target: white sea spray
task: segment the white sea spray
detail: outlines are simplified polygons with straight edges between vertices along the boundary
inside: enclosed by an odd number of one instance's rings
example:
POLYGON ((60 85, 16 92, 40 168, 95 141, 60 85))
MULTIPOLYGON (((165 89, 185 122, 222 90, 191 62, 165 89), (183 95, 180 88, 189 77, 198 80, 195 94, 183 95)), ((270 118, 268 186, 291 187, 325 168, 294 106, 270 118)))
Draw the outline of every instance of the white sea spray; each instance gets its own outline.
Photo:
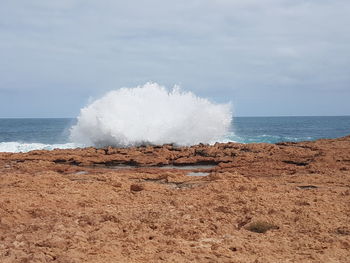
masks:
POLYGON ((215 104, 207 99, 198 97, 191 92, 183 91, 176 86, 170 91, 155 83, 146 83, 145 85, 132 88, 123 88, 111 91, 82 109, 77 119, 77 124, 70 129, 70 138, 73 143, 96 146, 116 146, 123 147, 144 144, 157 144, 174 143, 178 145, 192 145, 200 143, 210 143, 219 141, 227 135, 231 124, 232 116, 230 104, 215 104))
POLYGON ((80 147, 83 147, 83 145, 73 144, 75 143, 54 144, 33 143, 13 142, 0 142, 0 152, 14 152, 12 153, 21 152, 27 152, 35 150, 43 150, 64 149, 68 149, 80 147))

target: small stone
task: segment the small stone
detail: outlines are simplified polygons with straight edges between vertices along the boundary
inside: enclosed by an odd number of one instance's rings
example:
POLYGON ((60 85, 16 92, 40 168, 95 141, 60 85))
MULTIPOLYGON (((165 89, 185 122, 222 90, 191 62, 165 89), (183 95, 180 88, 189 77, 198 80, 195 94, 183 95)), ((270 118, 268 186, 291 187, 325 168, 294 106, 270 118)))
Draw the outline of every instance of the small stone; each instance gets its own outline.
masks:
POLYGON ((144 187, 142 185, 138 184, 132 184, 130 187, 130 191, 137 192, 144 190, 144 187))

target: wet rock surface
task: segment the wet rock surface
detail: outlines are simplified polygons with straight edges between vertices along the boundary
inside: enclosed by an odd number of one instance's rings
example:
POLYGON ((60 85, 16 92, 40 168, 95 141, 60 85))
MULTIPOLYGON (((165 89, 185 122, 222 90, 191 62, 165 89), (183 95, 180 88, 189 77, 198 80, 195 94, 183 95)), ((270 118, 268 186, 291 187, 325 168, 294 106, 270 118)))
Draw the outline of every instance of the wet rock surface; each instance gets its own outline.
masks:
POLYGON ((177 147, 172 145, 142 147, 123 149, 114 148, 98 149, 92 148, 68 150, 36 151, 21 154, 0 153, 0 262, 259 262, 350 262, 350 136, 343 138, 310 142, 267 144, 252 144, 220 143, 210 146, 177 147), (189 176, 190 173, 204 173, 199 176, 189 176))

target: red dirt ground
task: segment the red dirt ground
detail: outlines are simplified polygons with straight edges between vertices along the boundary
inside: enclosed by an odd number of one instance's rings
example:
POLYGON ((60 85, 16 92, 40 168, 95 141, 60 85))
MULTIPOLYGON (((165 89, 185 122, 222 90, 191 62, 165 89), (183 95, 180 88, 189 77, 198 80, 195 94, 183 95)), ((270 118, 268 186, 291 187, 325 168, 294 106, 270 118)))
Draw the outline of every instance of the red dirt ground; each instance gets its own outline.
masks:
POLYGON ((350 136, 339 139, 297 143, 261 144, 237 144, 233 143, 187 147, 177 147, 170 145, 121 149, 114 148, 100 149, 91 148, 70 150, 36 151, 20 154, 0 153, 0 262, 175 262, 350 262, 350 136), (207 172, 209 176, 187 176, 189 171, 207 172), (202 165, 199 170, 195 167, 181 167, 181 165, 202 165))

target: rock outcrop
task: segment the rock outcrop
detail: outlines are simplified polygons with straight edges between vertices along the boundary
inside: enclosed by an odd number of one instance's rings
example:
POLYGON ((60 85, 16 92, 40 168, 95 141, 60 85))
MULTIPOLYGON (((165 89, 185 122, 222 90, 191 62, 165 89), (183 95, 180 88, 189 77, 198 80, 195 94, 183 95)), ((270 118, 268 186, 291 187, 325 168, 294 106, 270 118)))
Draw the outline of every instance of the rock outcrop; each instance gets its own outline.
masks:
POLYGON ((189 147, 177 147, 173 145, 98 149, 92 148, 68 150, 34 151, 27 153, 0 153, 0 262, 237 262, 348 262, 350 255, 350 136, 344 138, 295 143, 257 144, 219 143, 213 145, 200 145, 189 147))

